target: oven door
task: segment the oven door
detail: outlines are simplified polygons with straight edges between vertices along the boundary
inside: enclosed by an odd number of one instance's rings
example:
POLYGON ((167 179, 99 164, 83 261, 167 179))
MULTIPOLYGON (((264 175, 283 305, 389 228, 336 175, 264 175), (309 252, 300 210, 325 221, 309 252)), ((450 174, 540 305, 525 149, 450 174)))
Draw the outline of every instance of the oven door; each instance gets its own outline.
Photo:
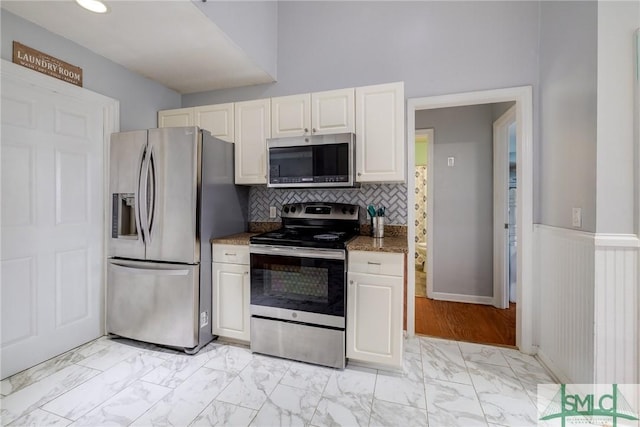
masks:
POLYGON ((252 316, 265 317, 340 328, 344 328, 346 291, 346 259, 344 250, 321 249, 250 244, 251 290, 250 295, 252 316))

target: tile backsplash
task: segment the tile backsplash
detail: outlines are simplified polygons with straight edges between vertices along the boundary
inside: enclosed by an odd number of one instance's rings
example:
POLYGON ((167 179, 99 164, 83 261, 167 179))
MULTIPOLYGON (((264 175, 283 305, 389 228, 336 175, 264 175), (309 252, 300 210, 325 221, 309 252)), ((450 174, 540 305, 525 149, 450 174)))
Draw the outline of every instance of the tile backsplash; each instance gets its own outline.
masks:
POLYGON ((356 204, 361 207, 360 222, 363 223, 367 221, 366 214, 366 207, 371 204, 377 208, 385 206, 386 224, 401 225, 407 225, 407 186, 403 184, 364 184, 357 188, 335 189, 275 189, 264 186, 251 186, 249 200, 249 221, 254 222, 281 222, 280 214, 283 204, 314 201, 344 203, 356 204), (269 210, 270 206, 275 206, 277 211, 277 218, 269 218, 269 210))

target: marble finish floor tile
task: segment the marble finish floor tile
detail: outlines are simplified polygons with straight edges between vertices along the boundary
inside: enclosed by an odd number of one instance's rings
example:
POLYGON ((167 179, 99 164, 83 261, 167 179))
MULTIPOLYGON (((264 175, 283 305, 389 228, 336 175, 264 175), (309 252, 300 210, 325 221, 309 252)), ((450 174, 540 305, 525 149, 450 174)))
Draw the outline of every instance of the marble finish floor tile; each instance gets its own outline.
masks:
POLYGON ((308 390, 304 390, 280 384, 275 388, 261 408, 251 424, 252 426, 303 426, 308 424, 311 420, 321 397, 320 393, 308 390))
POLYGON ((222 390, 230 384, 235 374, 227 372, 214 370, 203 367, 193 375, 159 401, 131 425, 136 426, 164 425, 185 426, 194 421, 222 390))
POLYGON ((404 366, 399 371, 377 370, 350 363, 344 371, 251 353, 246 346, 217 342, 208 343, 197 355, 190 356, 179 351, 127 340, 102 337, 3 381, 0 401, 2 425, 50 425, 55 426, 78 425, 149 426, 158 425, 203 426, 214 425, 237 426, 277 426, 281 425, 328 426, 488 426, 535 425, 537 384, 554 381, 535 358, 511 349, 477 345, 424 337, 405 339, 404 366))
POLYGON ((195 427, 220 426, 228 426, 243 427, 248 426, 255 416, 257 411, 224 402, 214 400, 210 405, 205 408, 190 426, 195 427))
POLYGON ((38 408, 70 390, 94 377, 100 373, 99 371, 78 365, 72 365, 50 375, 22 389, 3 398, 0 419, 2 425, 5 425, 24 415, 38 408))
POLYGON ((70 425, 73 421, 56 415, 40 409, 36 409, 12 422, 9 426, 22 427, 27 426, 40 427, 38 426, 61 427, 70 425))
POLYGON ((423 427, 428 426, 426 410, 404 405, 382 401, 375 399, 372 406, 372 412, 369 425, 373 427, 382 426, 392 426, 423 427))
POLYGON ((485 363, 493 364, 501 366, 509 366, 500 348, 498 347, 486 345, 472 343, 460 342, 459 346, 464 359, 466 361, 485 363))
POLYGON ((447 426, 458 426, 462 427, 485 426, 487 425, 478 397, 473 386, 464 384, 439 381, 427 381, 425 384, 426 391, 427 409, 430 427, 447 426))
POLYGON ((73 423, 73 426, 117 426, 128 425, 139 417, 166 395, 173 390, 169 388, 141 381, 136 381, 73 423))
POLYGON ((163 360, 140 352, 129 359, 122 361, 91 379, 44 405, 43 409, 69 419, 76 420, 97 406, 109 399, 160 364, 163 360))

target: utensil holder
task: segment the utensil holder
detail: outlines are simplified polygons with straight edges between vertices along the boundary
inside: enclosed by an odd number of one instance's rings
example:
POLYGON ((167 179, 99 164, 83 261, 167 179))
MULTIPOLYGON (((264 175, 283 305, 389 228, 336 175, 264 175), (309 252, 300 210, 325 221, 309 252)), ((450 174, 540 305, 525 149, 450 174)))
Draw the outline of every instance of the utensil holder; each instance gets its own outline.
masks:
POLYGON ((378 216, 375 217, 371 219, 373 224, 372 229, 372 236, 375 238, 383 238, 384 236, 384 217, 378 216))

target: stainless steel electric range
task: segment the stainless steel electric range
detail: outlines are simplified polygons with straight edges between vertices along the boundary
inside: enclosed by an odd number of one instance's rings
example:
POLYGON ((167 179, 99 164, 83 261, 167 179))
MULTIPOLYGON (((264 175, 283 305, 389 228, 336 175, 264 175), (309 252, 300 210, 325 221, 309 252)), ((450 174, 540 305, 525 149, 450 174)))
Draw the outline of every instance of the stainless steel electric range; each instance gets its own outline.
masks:
POLYGON ((359 206, 349 204, 309 202, 284 205, 282 211, 282 227, 278 230, 257 235, 250 239, 251 295, 251 351, 338 368, 345 368, 346 256, 346 243, 359 234, 359 206))

